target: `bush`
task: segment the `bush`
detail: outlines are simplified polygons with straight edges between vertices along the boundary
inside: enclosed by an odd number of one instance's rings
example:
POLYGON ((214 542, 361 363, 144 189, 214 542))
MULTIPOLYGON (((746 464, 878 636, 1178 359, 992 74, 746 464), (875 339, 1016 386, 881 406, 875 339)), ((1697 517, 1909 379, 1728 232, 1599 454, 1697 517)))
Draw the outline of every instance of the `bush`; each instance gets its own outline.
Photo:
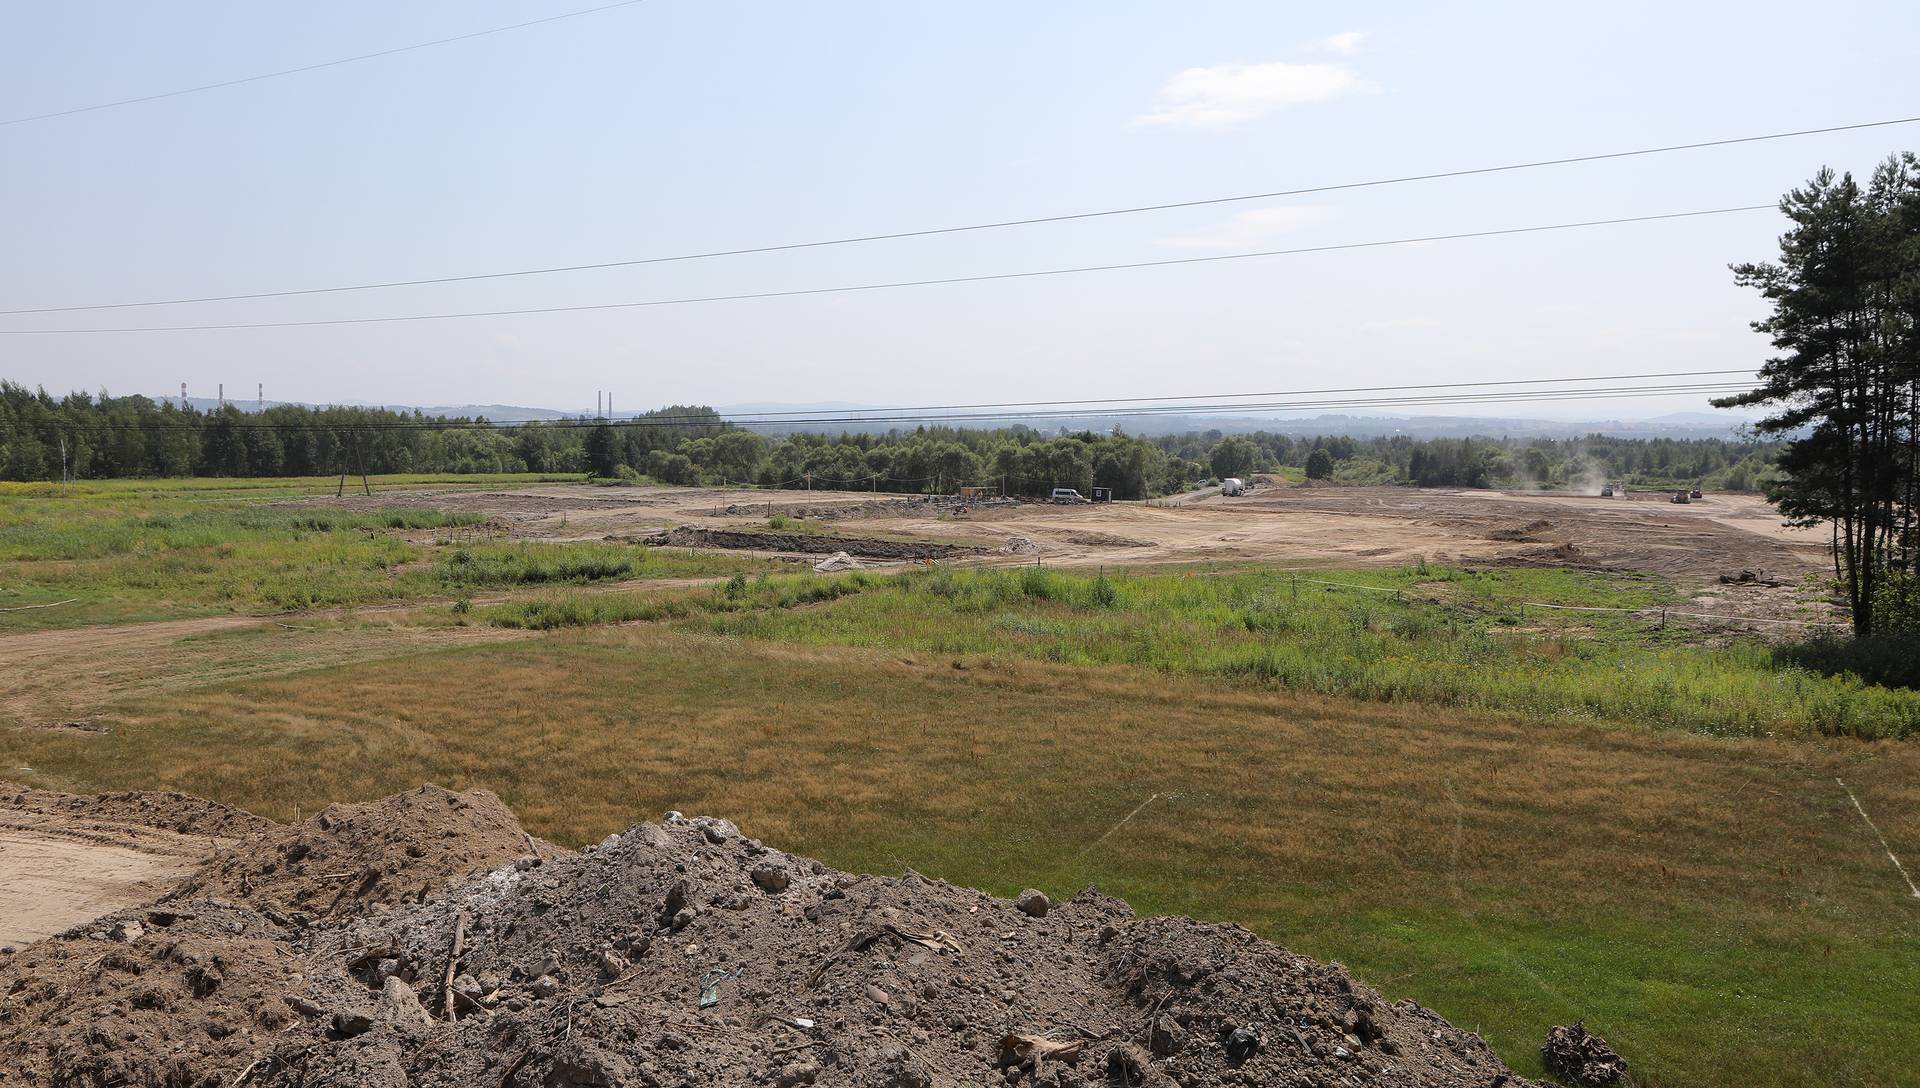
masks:
POLYGON ((1920 688, 1920 638, 1912 635, 1888 635, 1864 639, 1824 636, 1805 642, 1776 648, 1773 652, 1774 663, 1782 666, 1803 668, 1827 676, 1851 676, 1867 683, 1891 687, 1920 688))
POLYGON ((1051 574, 1042 568, 1037 566, 1023 569, 1020 579, 1020 592, 1027 598, 1043 600, 1053 599, 1055 595, 1055 581, 1051 574))

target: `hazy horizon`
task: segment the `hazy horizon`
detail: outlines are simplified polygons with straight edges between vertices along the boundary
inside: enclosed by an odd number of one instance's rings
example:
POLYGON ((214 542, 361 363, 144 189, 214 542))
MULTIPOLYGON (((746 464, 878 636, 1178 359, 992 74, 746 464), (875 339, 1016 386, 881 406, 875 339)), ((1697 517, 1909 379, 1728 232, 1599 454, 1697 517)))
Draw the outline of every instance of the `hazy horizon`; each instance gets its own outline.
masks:
MULTIPOLYGON (((1892 4, 1858 4, 1816 22, 1659 5, 1586 13, 1513 4, 1444 11, 1409 5, 1212 5, 1173 21, 1156 5, 1076 4, 955 9, 638 5, 484 38, 221 90, 8 126, 0 196, 12 209, 0 293, 8 309, 301 288, 634 258, 1229 195, 1905 116, 1920 13, 1892 4)), ((375 325, 76 336, 0 336, 0 376, 55 391, 234 392, 279 400, 580 405, 609 388, 620 405, 840 400, 903 405, 1755 367, 1768 349, 1746 326, 1763 308, 1725 266, 1773 256, 1781 218, 1769 212, 1065 277, 653 308, 375 325)), ((0 317, 0 330, 299 320, 606 303, 986 274, 1324 245, 1768 203, 1825 164, 1861 172, 1916 137, 1898 126, 1598 163, 968 234, 616 270, 253 302, 0 317)), ((60 4, 15 15, 0 42, 0 98, 12 118, 352 55, 572 10, 566 3, 351 3, 291 12, 222 1, 159 9, 60 4)), ((1707 409, 1702 396, 1603 405, 1475 406, 1475 414, 1631 418, 1707 409)))

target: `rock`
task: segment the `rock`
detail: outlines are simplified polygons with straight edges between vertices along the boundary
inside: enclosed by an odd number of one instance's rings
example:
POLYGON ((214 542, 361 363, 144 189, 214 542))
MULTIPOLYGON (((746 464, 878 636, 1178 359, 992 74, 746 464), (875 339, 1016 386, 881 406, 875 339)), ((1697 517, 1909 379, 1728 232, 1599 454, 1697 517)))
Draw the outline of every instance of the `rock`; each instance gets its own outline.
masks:
POLYGON ((1178 1052, 1183 1044, 1186 1031, 1170 1016, 1163 1015, 1156 1017, 1148 1031, 1148 1043, 1151 1053, 1157 1057, 1166 1057, 1178 1052))
POLYGON ((129 919, 120 921, 114 925, 110 933, 111 939, 124 943, 130 943, 139 939, 145 934, 145 927, 137 921, 129 919))
POLYGON ((623 956, 609 950, 602 950, 597 957, 600 972, 603 977, 610 980, 620 977, 631 967, 630 962, 623 956))
POLYGON ((403 1025, 425 1026, 431 1023, 431 1018, 410 985, 397 976, 390 976, 384 980, 378 1002, 378 1014, 384 1020, 403 1025))
POLYGON ((374 981, 379 984, 384 984, 387 979, 396 975, 400 972, 401 963, 397 957, 388 957, 377 960, 374 967, 374 981))
POLYGON ((558 992, 561 984, 552 975, 542 974, 534 979, 529 985, 530 991, 538 998, 549 998, 558 992))
POLYGON ((1044 917, 1050 909, 1051 903, 1048 897, 1042 892, 1036 889, 1029 888, 1022 891, 1015 901, 1016 907, 1024 913, 1032 917, 1039 918, 1044 917))
POLYGON ((636 1083, 631 1067, 623 1057, 597 1046, 577 1040, 570 1040, 556 1053, 551 1076, 546 1083, 553 1088, 613 1088, 636 1083))
POLYGON ((1606 1088, 1626 1082, 1627 1064, 1603 1039, 1586 1031, 1582 1021, 1573 1024, 1554 1027, 1549 1031, 1542 1049, 1543 1062, 1549 1072, 1565 1083, 1583 1088, 1606 1088))
POLYGON ((333 1013, 330 1022, 332 1034, 337 1038, 344 1039, 353 1038, 364 1034, 371 1029, 376 1021, 375 1014, 363 1009, 341 1009, 333 1013))
POLYGON ((820 1072, 820 1066, 810 1061, 796 1061, 783 1066, 776 1077, 776 1084, 784 1088, 793 1088, 793 1086, 815 1084, 820 1072))
POLYGON ((791 878, 784 870, 770 865, 760 865, 751 870, 750 877, 753 883, 764 891, 771 894, 782 892, 789 886, 791 878))
POLYGON ((741 836, 739 830, 733 822, 722 818, 710 817, 697 817, 692 822, 696 824, 705 838, 711 843, 718 845, 741 836))

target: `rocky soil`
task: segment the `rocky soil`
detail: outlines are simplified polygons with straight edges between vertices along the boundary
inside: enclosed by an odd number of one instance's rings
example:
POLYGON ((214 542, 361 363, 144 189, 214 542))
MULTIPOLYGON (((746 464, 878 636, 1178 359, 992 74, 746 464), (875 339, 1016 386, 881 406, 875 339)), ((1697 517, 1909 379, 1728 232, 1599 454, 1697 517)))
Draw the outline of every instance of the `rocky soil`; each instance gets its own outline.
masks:
POLYGON ((1011 901, 918 876, 857 876, 761 845, 724 820, 669 815, 570 855, 527 839, 492 795, 424 789, 366 805, 337 806, 303 824, 259 834, 213 862, 160 903, 113 914, 0 958, 0 1085, 284 1086, 544 1086, 838 1085, 907 1088, 992 1084, 1070 1086, 1366 1085, 1489 1088, 1524 1086, 1476 1036, 1409 1002, 1390 1003, 1339 967, 1287 952, 1235 926, 1135 916, 1124 903, 1088 889, 1059 904, 1032 890, 1011 901), (320 879, 322 869, 379 874, 357 895, 320 879))

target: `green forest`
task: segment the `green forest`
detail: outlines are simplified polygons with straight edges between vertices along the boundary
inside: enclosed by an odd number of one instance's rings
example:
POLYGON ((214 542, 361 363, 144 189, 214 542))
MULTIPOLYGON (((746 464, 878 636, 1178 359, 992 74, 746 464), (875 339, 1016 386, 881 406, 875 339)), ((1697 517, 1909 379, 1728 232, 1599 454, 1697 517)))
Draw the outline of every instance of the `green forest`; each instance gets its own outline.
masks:
POLYGON ((425 416, 373 408, 278 406, 250 413, 231 405, 204 411, 142 396, 71 394, 61 397, 0 382, 0 479, 19 481, 143 477, 272 477, 423 472, 567 472, 617 480, 681 484, 786 486, 916 493, 951 492, 964 485, 991 485, 1011 494, 1041 494, 1055 487, 1111 488, 1116 498, 1137 499, 1187 490, 1207 480, 1269 472, 1341 483, 1435 486, 1583 488, 1605 479, 1649 486, 1697 485, 1740 490, 1759 487, 1772 472, 1778 443, 1716 439, 1532 438, 1301 437, 1269 432, 1225 435, 1217 430, 1147 438, 1114 432, 1045 432, 1022 425, 998 428, 918 427, 881 433, 765 435, 728 424, 709 407, 672 406, 613 422, 582 418, 507 425, 470 417, 425 416))

